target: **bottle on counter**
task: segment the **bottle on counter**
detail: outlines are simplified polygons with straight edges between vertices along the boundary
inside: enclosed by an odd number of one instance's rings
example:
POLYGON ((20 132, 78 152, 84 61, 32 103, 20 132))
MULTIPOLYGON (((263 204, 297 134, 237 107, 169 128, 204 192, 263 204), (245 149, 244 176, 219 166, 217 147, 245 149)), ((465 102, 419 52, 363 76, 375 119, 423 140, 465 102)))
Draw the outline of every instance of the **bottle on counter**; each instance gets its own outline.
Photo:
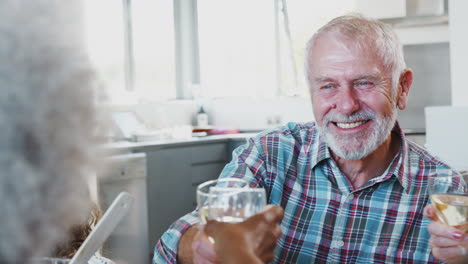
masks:
POLYGON ((196 118, 197 122, 197 126, 200 127, 204 127, 208 126, 208 116, 203 107, 204 106, 201 106, 197 114, 196 118))

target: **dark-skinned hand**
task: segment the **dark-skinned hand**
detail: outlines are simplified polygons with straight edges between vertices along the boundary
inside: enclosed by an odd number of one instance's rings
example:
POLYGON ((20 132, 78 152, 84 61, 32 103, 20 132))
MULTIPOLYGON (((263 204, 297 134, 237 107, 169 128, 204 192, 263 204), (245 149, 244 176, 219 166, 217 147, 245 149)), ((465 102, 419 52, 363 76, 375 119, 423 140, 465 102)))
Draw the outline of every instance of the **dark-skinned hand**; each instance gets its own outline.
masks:
POLYGON ((284 214, 282 208, 278 206, 268 206, 264 211, 251 217, 244 221, 239 223, 231 223, 219 222, 211 220, 205 225, 201 226, 193 241, 192 247, 193 251, 193 262, 199 264, 220 263, 224 264, 239 263, 264 263, 274 259, 274 249, 278 240, 282 233, 279 223, 282 219, 284 214), (211 237, 215 242, 214 245, 207 237, 211 237))

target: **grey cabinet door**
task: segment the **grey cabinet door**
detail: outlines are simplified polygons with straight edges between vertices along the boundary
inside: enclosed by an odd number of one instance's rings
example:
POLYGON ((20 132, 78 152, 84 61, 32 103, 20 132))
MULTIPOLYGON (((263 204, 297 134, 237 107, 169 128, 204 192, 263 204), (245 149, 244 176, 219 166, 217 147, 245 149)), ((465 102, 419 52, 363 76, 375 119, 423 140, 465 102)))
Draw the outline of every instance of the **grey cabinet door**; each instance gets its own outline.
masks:
POLYGON ((159 150, 147 153, 148 181, 147 191, 148 195, 148 206, 149 224, 150 244, 154 247, 157 241, 162 234, 169 226, 173 222, 179 217, 192 210, 193 198, 191 193, 191 183, 190 179, 191 175, 191 155, 186 148, 175 148, 159 150))
POLYGON ((200 183, 209 180, 217 178, 228 160, 227 143, 216 143, 185 147, 178 147, 158 150, 147 152, 148 182, 148 206, 150 241, 150 245, 154 246, 159 238, 175 220, 196 208, 196 186, 200 183))

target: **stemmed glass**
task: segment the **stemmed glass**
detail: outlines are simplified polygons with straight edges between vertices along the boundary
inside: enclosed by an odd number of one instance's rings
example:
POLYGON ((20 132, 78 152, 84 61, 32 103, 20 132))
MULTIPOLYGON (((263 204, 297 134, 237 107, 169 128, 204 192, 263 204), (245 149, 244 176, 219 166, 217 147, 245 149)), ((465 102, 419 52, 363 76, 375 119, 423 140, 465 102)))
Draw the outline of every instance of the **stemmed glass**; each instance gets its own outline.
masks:
POLYGON ((240 222, 253 215, 262 211, 266 204, 266 196, 264 188, 249 188, 248 182, 244 180, 235 178, 224 178, 205 182, 197 187, 197 200, 199 215, 201 222, 205 223, 210 219, 225 222, 240 222))
POLYGON ((429 192, 431 196, 431 201, 435 208, 436 213, 439 219, 444 223, 459 229, 461 232, 466 233, 468 230, 468 187, 467 183, 468 177, 468 173, 459 173, 453 170, 445 170, 429 176, 429 192))

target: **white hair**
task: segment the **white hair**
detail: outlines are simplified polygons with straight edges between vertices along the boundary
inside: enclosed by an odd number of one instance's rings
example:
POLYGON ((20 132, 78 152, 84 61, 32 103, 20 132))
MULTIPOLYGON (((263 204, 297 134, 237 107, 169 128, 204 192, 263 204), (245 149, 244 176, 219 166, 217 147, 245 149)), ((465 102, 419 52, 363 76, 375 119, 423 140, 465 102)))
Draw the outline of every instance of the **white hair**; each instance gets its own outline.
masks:
POLYGON ((30 257, 49 254, 59 240, 64 239, 68 227, 83 220, 89 210, 89 196, 85 181, 86 174, 95 168, 94 151, 96 120, 92 89, 93 77, 83 44, 80 1, 46 0, 1 0, 0 5, 0 157, 0 263, 26 263, 30 257))
POLYGON ((327 34, 348 39, 352 41, 352 45, 356 45, 363 49, 375 48, 378 56, 381 60, 383 64, 392 74, 393 95, 396 96, 396 90, 398 86, 398 82, 400 75, 406 67, 403 53, 403 49, 398 37, 390 25, 374 19, 367 18, 359 14, 355 13, 335 18, 319 29, 311 38, 308 42, 306 47, 305 62, 305 74, 309 87, 311 82, 310 72, 312 65, 310 65, 310 60, 312 53, 312 49, 315 42, 320 36, 327 34))

